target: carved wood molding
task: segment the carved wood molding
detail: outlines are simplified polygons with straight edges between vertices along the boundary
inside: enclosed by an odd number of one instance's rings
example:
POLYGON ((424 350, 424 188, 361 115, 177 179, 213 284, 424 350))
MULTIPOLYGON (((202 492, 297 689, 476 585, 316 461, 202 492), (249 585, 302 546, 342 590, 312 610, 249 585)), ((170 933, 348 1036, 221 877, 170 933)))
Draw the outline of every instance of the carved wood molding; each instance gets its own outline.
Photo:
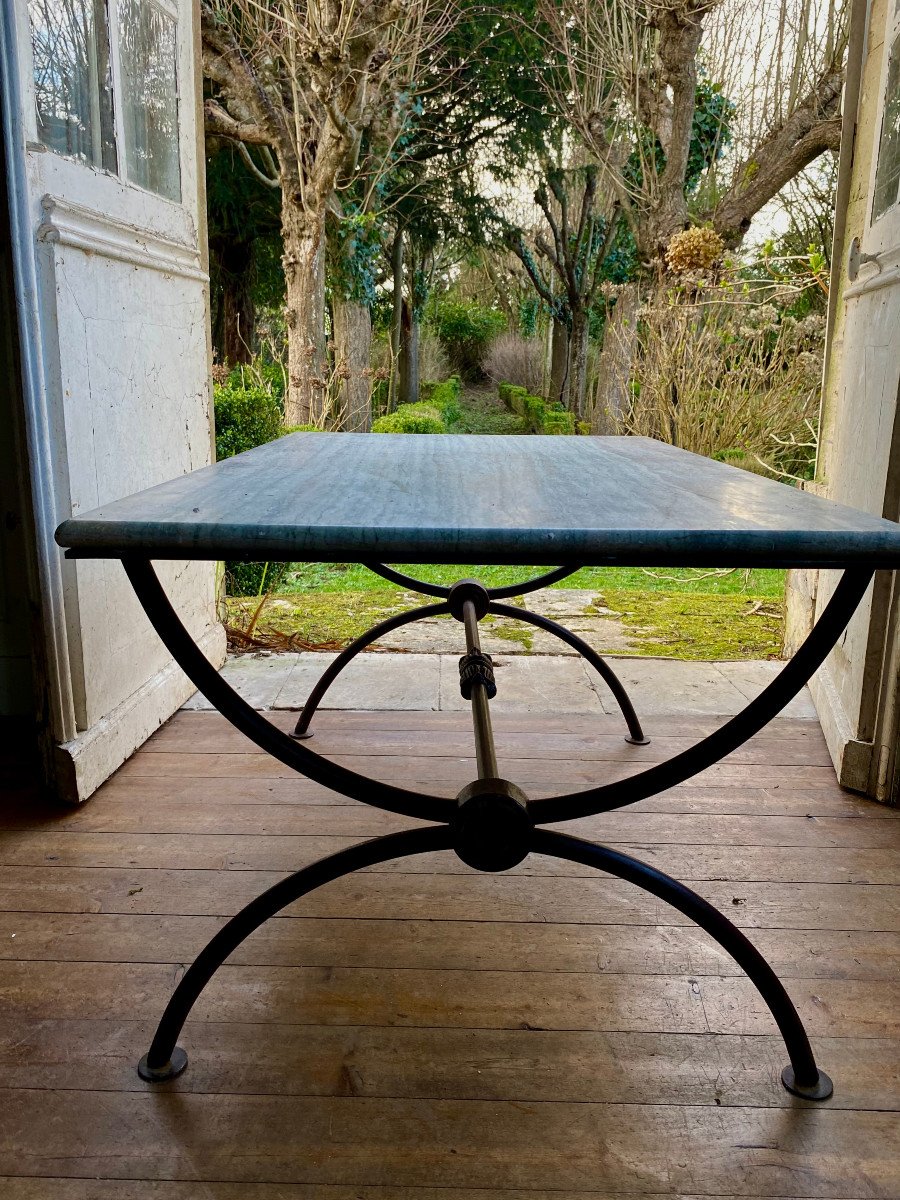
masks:
POLYGON ((42 199, 43 218, 37 230, 37 238, 39 242, 76 248, 82 251, 168 275, 176 275, 206 283, 209 275, 202 269, 200 254, 196 246, 180 242, 98 213, 81 205, 47 194, 42 199))

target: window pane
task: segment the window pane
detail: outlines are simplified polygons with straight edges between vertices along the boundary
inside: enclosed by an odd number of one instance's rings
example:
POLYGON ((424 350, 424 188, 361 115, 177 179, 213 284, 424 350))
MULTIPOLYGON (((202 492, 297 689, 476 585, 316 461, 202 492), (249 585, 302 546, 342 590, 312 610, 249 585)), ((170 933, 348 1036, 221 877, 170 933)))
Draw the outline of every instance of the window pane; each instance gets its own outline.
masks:
POLYGON ((900 179, 900 36, 892 46, 889 62, 874 198, 872 219, 875 220, 897 202, 900 179))
POLYGON ((114 134, 108 31, 105 0, 29 0, 38 131, 41 142, 57 153, 112 171, 117 168, 114 134))
POLYGON ((176 23, 148 0, 118 0, 119 48, 126 174, 131 181, 171 199, 180 201, 180 179, 176 67, 176 23))

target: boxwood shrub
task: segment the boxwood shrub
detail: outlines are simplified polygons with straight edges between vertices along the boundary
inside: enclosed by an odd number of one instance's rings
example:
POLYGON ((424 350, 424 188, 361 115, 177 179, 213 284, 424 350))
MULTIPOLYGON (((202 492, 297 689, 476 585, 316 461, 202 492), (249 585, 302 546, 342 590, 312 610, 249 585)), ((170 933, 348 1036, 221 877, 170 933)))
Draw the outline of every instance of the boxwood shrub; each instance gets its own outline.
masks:
POLYGON ((379 418, 373 422, 372 433, 441 434, 446 432, 446 427, 438 409, 429 404, 419 403, 401 405, 395 412, 379 418))
MULTIPOLYGON (((233 370, 224 384, 214 385, 214 407, 216 459, 220 461, 273 440, 284 433, 282 409, 278 397, 272 390, 252 384, 245 386, 239 373, 233 370)), ((276 591, 284 578, 291 564, 257 562, 225 561, 226 590, 232 595, 258 595, 264 591, 276 591)))
POLYGON ((565 409, 559 402, 550 403, 542 397, 528 393, 526 388, 503 382, 498 384, 498 396, 505 405, 525 421, 528 432, 539 434, 569 434, 589 432, 591 428, 582 422, 577 423, 574 414, 565 409))

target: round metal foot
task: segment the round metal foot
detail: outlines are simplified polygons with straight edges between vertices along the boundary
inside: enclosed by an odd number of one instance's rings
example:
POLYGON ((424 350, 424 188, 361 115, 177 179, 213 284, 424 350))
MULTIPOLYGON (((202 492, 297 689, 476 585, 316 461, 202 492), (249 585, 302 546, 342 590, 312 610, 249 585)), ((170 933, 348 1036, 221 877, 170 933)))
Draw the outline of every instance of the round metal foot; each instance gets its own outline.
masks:
POLYGON ((180 1047, 176 1046, 172 1052, 169 1062, 159 1068, 152 1068, 148 1066, 148 1054, 142 1057, 137 1068, 139 1076, 147 1082, 162 1082, 176 1077, 184 1071, 188 1063, 187 1053, 180 1047))
POLYGON ((629 744, 642 746, 650 744, 651 739, 647 737, 639 739, 628 736, 624 740, 629 744))
POLYGON ((833 1083, 830 1077, 824 1072, 820 1070, 815 1084, 811 1086, 803 1086, 796 1083, 793 1067, 789 1065, 782 1071, 781 1078, 784 1087, 793 1094, 806 1099, 818 1101, 828 1099, 833 1093, 833 1083))
POLYGON ((295 740, 306 740, 311 739, 314 735, 312 731, 302 732, 304 733, 291 732, 290 737, 295 740))

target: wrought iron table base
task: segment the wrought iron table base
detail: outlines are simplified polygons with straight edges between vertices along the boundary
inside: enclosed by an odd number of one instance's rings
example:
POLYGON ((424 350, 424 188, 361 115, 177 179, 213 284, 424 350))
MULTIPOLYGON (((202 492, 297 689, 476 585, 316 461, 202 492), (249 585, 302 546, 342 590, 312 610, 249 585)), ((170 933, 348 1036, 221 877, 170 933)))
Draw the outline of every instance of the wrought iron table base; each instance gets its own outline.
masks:
MULTIPOLYGON (((554 635, 574 649, 594 668, 608 686, 619 706, 628 727, 627 743, 638 745, 649 744, 625 688, 606 661, 586 642, 557 623, 527 610, 498 603, 503 598, 526 594, 547 586, 577 572, 581 568, 573 567, 554 570, 520 584, 484 590, 490 601, 486 612, 527 623, 554 635)), ((446 602, 453 589, 412 578, 379 563, 367 562, 365 566, 375 573, 410 590, 442 598, 442 603, 423 606, 391 617, 371 628, 343 649, 324 672, 308 697, 292 735, 296 739, 310 738, 309 725, 327 690, 348 664, 367 647, 390 632, 416 621, 450 613, 450 605, 446 602)))
MULTIPOLYGON (((803 646, 772 682, 737 715, 686 751, 624 779, 562 796, 530 801, 513 783, 498 777, 489 712, 493 683, 489 662, 478 642, 478 621, 489 612, 526 619, 544 628, 555 624, 498 603, 498 596, 518 594, 572 573, 562 568, 528 584, 489 592, 474 581, 463 581, 450 589, 420 588, 447 599, 405 616, 413 620, 436 611, 449 612, 464 624, 468 652, 460 662, 463 693, 471 698, 479 777, 463 789, 455 800, 408 791, 338 766, 281 731, 241 699, 205 658, 174 612, 148 560, 128 557, 122 560, 135 591, 159 636, 192 681, 233 725, 282 762, 324 786, 377 807, 439 824, 389 835, 359 844, 297 871, 259 896, 232 918, 205 947, 176 987, 138 1071, 143 1079, 159 1083, 183 1072, 188 1058, 176 1042, 193 1005, 218 968, 253 931, 286 906, 321 885, 363 868, 418 853, 453 849, 466 864, 485 871, 507 870, 532 853, 546 854, 594 868, 623 879, 660 898, 691 919, 731 955, 757 988, 779 1028, 790 1060, 780 1077, 787 1090, 808 1100, 824 1100, 833 1093, 832 1081, 817 1065, 805 1029, 788 994, 771 967, 739 929, 697 893, 651 866, 615 850, 539 826, 620 808, 670 788, 714 764, 764 727, 804 686, 837 641, 864 594, 873 573, 867 568, 847 570, 803 646)), ((342 665, 322 680, 306 705, 310 718, 333 676, 363 647, 360 639, 333 663, 342 665)), ((645 740, 627 695, 614 691, 629 727, 630 740, 645 740)), ((378 565, 380 573, 406 585, 419 583, 378 565)), ((579 640, 554 625, 553 631, 580 650, 579 640)))

